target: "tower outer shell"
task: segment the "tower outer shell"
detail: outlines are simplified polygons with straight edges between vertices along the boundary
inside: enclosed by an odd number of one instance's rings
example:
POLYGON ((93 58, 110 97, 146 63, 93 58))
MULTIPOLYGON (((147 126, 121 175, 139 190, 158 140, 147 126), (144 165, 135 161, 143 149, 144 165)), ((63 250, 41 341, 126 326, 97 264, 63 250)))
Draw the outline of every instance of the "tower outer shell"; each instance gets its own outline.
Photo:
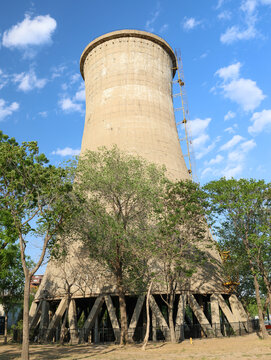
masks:
POLYGON ((176 60, 173 50, 162 38, 147 32, 135 30, 122 30, 112 32, 95 39, 85 49, 81 57, 80 64, 81 73, 85 81, 86 95, 86 117, 81 149, 81 155, 86 150, 96 150, 103 145, 109 148, 116 144, 122 150, 139 155, 146 159, 159 165, 165 165, 170 179, 190 179, 179 143, 175 121, 172 97, 172 79, 176 65, 176 60))
MULTIPOLYGON (((132 154, 137 154, 154 163, 166 166, 170 179, 190 179, 181 150, 175 123, 171 90, 173 70, 176 65, 176 59, 170 46, 162 39, 150 33, 132 30, 124 30, 110 33, 96 39, 87 46, 82 55, 80 65, 86 88, 86 118, 81 151, 81 155, 87 150, 95 150, 101 146, 111 147, 116 144, 120 149, 132 154)), ((47 341, 51 339, 54 331, 58 329, 64 312, 68 311, 69 326, 71 343, 78 343, 77 320, 83 311, 86 318, 84 325, 80 332, 80 339, 85 340, 94 325, 99 338, 99 324, 101 320, 103 301, 105 302, 116 340, 118 339, 119 329, 117 316, 119 309, 117 302, 113 303, 112 298, 118 295, 115 278, 109 269, 97 260, 90 260, 87 252, 80 240, 73 239, 72 233, 64 260, 51 259, 30 310, 30 326, 39 331, 39 336, 47 341), (72 296, 71 303, 66 299, 72 296), (55 314, 50 318, 53 310, 55 314)), ((190 278, 178 284, 175 293, 180 294, 177 307, 174 303, 176 320, 175 328, 177 339, 183 338, 185 311, 187 302, 207 335, 220 334, 220 314, 222 310, 234 330, 236 326, 236 321, 242 322, 246 323, 247 318, 236 297, 228 300, 236 314, 230 316, 231 312, 222 296, 227 291, 222 284, 221 260, 215 247, 208 248, 210 236, 206 226, 206 242, 202 242, 202 249, 211 260, 199 265, 198 269, 190 278), (210 323, 205 314, 206 310, 212 319, 210 323)), ((143 304, 141 296, 137 298, 133 311, 131 306, 136 296, 127 293, 129 326, 130 336, 135 335, 135 330, 139 325, 139 316, 143 304)), ((161 327, 163 317, 155 298, 151 298, 157 308, 152 308, 154 319, 152 334, 156 333, 155 323, 161 327)), ((153 284, 152 294, 166 294, 166 285, 162 283, 153 284)), ((158 273, 161 265, 157 261, 152 270, 158 273)), ((168 335, 164 332, 166 341, 168 335)))

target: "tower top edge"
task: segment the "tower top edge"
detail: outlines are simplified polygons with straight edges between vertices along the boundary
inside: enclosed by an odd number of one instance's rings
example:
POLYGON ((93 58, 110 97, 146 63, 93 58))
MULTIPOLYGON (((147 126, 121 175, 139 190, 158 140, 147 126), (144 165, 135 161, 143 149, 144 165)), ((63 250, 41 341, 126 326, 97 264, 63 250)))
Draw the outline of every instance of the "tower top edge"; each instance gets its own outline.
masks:
POLYGON ((134 37, 139 38, 146 39, 155 43, 159 45, 167 52, 170 57, 172 61, 173 67, 173 74, 175 74, 175 69, 177 65, 176 57, 173 50, 169 44, 165 40, 159 36, 149 32, 138 30, 125 29, 123 30, 119 30, 107 33, 95 39, 87 45, 82 54, 80 60, 80 71, 84 80, 84 64, 85 60, 88 55, 94 48, 107 41, 114 39, 122 38, 127 37, 134 37))

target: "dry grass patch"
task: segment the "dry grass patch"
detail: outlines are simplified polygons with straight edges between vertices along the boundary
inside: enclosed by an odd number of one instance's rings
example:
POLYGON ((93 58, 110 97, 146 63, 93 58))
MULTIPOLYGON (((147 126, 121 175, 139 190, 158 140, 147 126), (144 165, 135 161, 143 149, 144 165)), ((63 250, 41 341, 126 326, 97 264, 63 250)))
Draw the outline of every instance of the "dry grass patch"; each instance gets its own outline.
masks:
MULTIPOLYGON (((202 339, 193 340, 192 346, 189 341, 185 341, 179 344, 161 343, 151 343, 147 346, 146 351, 141 351, 141 345, 136 344, 132 345, 122 346, 110 344, 106 345, 85 345, 85 344, 73 346, 68 345, 62 346, 50 344, 46 345, 30 345, 31 360, 53 360, 58 359, 81 360, 85 359, 102 360, 233 360, 237 359, 260 360, 271 360, 271 337, 267 340, 261 340, 256 334, 252 334, 242 337, 238 337, 215 339, 202 339)), ((0 344, 0 360, 20 359, 21 346, 17 344, 10 344, 6 345, 0 344)))

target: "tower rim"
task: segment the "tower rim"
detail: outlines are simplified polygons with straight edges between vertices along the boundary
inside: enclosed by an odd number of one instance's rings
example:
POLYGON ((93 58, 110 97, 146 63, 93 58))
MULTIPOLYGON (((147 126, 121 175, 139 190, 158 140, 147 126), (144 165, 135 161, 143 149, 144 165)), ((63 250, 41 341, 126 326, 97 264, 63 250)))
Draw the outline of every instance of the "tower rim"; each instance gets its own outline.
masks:
POLYGON ((83 79, 85 80, 84 75, 84 65, 86 58, 91 51, 96 47, 101 44, 109 40, 126 37, 133 37, 145 39, 149 40, 159 45, 167 52, 170 57, 172 61, 173 67, 173 78, 176 71, 177 62, 175 54, 173 50, 169 44, 165 40, 159 36, 152 33, 140 30, 130 29, 125 29, 121 30, 118 30, 107 33, 96 38, 87 45, 84 50, 81 56, 80 61, 80 71, 83 79))

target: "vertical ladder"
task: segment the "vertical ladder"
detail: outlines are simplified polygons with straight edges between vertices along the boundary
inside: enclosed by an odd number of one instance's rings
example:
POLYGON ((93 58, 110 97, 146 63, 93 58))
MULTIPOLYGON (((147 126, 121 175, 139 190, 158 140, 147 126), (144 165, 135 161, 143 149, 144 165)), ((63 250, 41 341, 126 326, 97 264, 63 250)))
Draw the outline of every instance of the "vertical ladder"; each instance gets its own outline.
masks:
POLYGON ((183 154, 184 157, 188 159, 187 164, 189 174, 192 179, 196 181, 195 164, 193 155, 192 142, 191 135, 189 131, 189 115, 187 99, 185 89, 183 66, 180 52, 175 51, 176 61, 177 59, 175 70, 176 70, 175 79, 172 84, 178 84, 178 91, 172 96, 179 99, 177 107, 174 109, 176 113, 181 112, 181 116, 175 115, 176 126, 180 144, 185 140, 186 148, 186 153, 183 154), (184 137, 182 137, 183 131, 184 133, 184 137))

